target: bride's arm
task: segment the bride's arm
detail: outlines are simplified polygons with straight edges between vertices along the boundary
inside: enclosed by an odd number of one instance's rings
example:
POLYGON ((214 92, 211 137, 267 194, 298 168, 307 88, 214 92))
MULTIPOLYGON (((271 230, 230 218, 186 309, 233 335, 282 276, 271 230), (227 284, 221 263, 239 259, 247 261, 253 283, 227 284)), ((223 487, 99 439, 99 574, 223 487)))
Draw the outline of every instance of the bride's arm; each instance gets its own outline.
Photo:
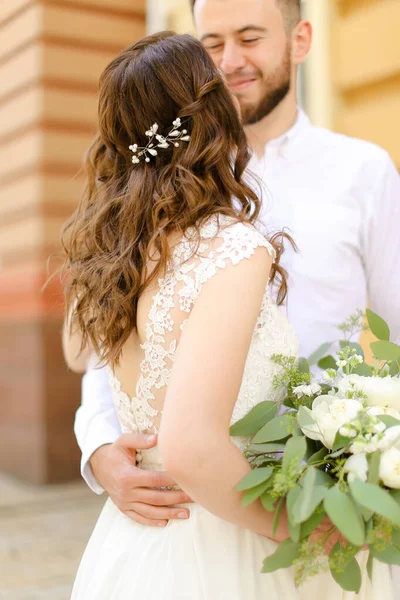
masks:
MULTIPOLYGON (((257 248, 252 257, 221 270, 205 284, 196 302, 181 338, 166 398, 159 438, 159 445, 167 470, 193 499, 217 516, 266 536, 272 537, 272 515, 264 510, 259 501, 245 508, 241 504, 242 494, 234 490, 235 486, 251 469, 247 461, 229 438, 229 426, 233 410, 239 391, 250 342, 259 312, 271 265, 271 259, 265 248, 257 248)), ((285 539, 289 535, 284 522, 275 539, 285 539)))
POLYGON ((87 369, 88 362, 90 357, 90 352, 89 348, 85 348, 81 349, 82 340, 82 336, 79 328, 71 322, 71 316, 74 307, 72 305, 70 312, 65 318, 62 333, 62 344, 65 361, 71 370, 78 373, 84 373, 87 369))

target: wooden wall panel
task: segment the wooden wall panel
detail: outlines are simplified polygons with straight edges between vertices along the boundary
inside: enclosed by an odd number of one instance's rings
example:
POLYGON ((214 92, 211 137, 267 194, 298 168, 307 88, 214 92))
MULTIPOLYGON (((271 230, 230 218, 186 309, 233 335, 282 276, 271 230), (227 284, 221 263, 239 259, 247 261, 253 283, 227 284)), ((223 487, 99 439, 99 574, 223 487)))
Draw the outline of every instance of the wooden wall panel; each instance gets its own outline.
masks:
POLYGON ((43 106, 46 119, 52 121, 60 122, 64 125, 83 123, 87 127, 95 131, 97 126, 97 94, 86 91, 77 91, 69 89, 62 89, 50 86, 45 86, 44 91, 43 106))
POLYGON ((113 13, 133 15, 137 15, 144 19, 146 12, 146 0, 112 0, 112 2, 109 0, 59 0, 58 2, 54 2, 54 4, 72 6, 76 8, 83 7, 91 9, 98 12, 109 13, 113 13))
POLYGON ((12 176, 14 172, 18 174, 35 166, 42 161, 42 156, 43 136, 41 131, 37 129, 35 130, 28 130, 17 137, 2 143, 0 147, 0 184, 12 176))
POLYGON ((49 84, 45 86, 39 83, 30 86, 22 93, 16 96, 13 101, 0 103, 0 146, 4 140, 10 140, 18 133, 38 124, 42 125, 49 124, 58 124, 65 128, 69 126, 76 127, 80 125, 82 129, 95 131, 97 126, 97 95, 93 92, 82 90, 65 89, 49 84))
POLYGON ((387 150, 391 155, 396 164, 400 167, 400 146, 399 137, 396 133, 396 124, 400 119, 400 77, 390 80, 384 84, 378 83, 346 97, 345 109, 337 117, 337 125, 341 131, 345 131, 351 136, 362 138, 367 134, 370 139, 387 150))
POLYGON ((28 45, 15 55, 11 56, 6 62, 0 63, 0 103, 6 101, 14 101, 10 96, 18 91, 25 91, 24 87, 38 80, 41 73, 41 65, 43 61, 43 45, 39 43, 28 45))
POLYGON ((339 20, 337 25, 335 38, 335 55, 337 84, 343 89, 350 89, 396 76, 400 71, 399 33, 400 21, 400 2, 396 0, 382 0, 366 4, 353 12, 349 12, 339 20))
POLYGON ((17 181, 13 181, 7 184, 0 186, 0 228, 5 226, 8 222, 7 215, 15 211, 27 210, 30 206, 39 204, 41 200, 41 177, 34 173, 30 173, 20 177, 17 181))
POLYGON ((391 155, 396 164, 400 169, 400 139, 397 126, 400 103, 400 38, 398 34, 400 26, 400 2, 396 0, 336 0, 337 13, 332 28, 332 55, 336 101, 335 110, 335 125, 336 129, 349 135, 369 140, 385 148, 391 155))
POLYGON ((43 119, 44 115, 44 88, 38 84, 37 85, 28 87, 24 93, 17 95, 13 101, 0 103, 0 146, 6 139, 10 139, 15 131, 20 131, 43 119))
POLYGON ((33 0, 3 0, 0 4, 0 23, 8 26, 8 21, 12 19, 14 15, 18 14, 22 10, 35 3, 33 0))
MULTIPOLYGON (((7 56, 10 56, 20 48, 25 46, 40 35, 41 29, 42 7, 36 3, 32 3, 23 11, 16 14, 15 18, 11 20, 7 27, 0 28, 0 60, 4 61, 7 56)), ((10 0, 7 1, 11 4, 10 0)))
MULTIPOLYGON (((79 454, 73 434, 73 417, 80 400, 80 379, 66 369, 62 355, 60 337, 63 307, 60 283, 57 277, 42 291, 49 274, 47 263, 49 255, 60 251, 60 233, 63 222, 73 211, 82 193, 82 158, 96 131, 98 78, 105 66, 120 50, 145 34, 145 0, 7 0, 0 5, 0 382, 0 467, 34 482, 60 481, 79 476, 79 454)), ((50 265, 55 268, 58 259, 55 255, 50 265)))
POLYGON ((62 39, 95 47, 102 47, 116 53, 129 44, 143 35, 143 25, 142 20, 136 14, 126 15, 96 13, 83 9, 77 10, 72 7, 55 5, 47 7, 44 11, 43 34, 48 37, 62 39), (117 39, 114 33, 117 29, 119 33, 117 39))
POLYGON ((50 81, 70 83, 72 88, 80 89, 78 88, 97 90, 99 75, 106 66, 117 53, 109 50, 100 50, 96 48, 84 48, 65 45, 61 42, 55 42, 53 41, 46 44, 44 51, 42 76, 50 81), (76 68, 79 63, 79 69, 76 68))

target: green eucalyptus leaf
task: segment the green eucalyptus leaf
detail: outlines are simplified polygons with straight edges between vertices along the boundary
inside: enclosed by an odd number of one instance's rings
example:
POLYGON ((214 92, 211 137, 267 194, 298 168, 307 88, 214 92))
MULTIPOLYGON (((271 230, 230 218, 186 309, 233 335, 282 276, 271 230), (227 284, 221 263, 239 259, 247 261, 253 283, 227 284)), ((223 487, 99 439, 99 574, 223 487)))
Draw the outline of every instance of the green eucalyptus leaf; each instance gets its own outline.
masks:
POLYGON ((315 486, 312 490, 309 498, 304 499, 305 495, 304 489, 294 508, 294 512, 297 523, 301 524, 307 522, 314 512, 322 502, 328 493, 328 489, 322 486, 315 486))
POLYGON ((374 558, 383 563, 387 564, 400 565, 400 549, 392 545, 380 551, 370 545, 370 551, 373 557, 374 558))
POLYGON ((253 436, 260 428, 276 416, 277 410, 277 403, 272 401, 266 401, 258 404, 243 418, 233 424, 230 428, 230 435, 234 437, 240 436, 241 437, 253 436))
POLYGON ((245 507, 249 505, 259 498, 270 486, 270 481, 266 481, 266 482, 245 491, 243 495, 242 501, 242 505, 245 507))
POLYGON ((266 558, 263 565, 262 573, 270 573, 283 568, 289 568, 300 555, 301 545, 298 543, 294 543, 291 539, 287 539, 279 545, 275 553, 266 558))
POLYGON ((294 398, 290 396, 288 396, 283 400, 283 404, 284 406, 292 409, 295 408, 294 398))
POLYGON ((278 417, 276 417, 264 425, 258 432, 253 439, 251 443, 264 443, 273 442, 284 439, 290 434, 291 430, 292 420, 289 416, 289 414, 285 414, 278 417))
POLYGON ((306 452, 307 448, 306 441, 304 437, 297 436, 299 437, 293 437, 288 440, 286 444, 282 461, 282 467, 286 470, 290 465, 293 460, 297 460, 301 462, 306 452))
POLYGON ((334 357, 330 355, 320 359, 318 362, 318 366, 319 368, 324 370, 331 369, 337 369, 336 361, 334 357))
POLYGON ((300 357, 297 362, 297 366, 300 373, 310 374, 310 367, 306 358, 302 357, 300 357))
POLYGON ((392 342, 388 341, 377 341, 370 344, 371 349, 374 355, 378 360, 387 361, 396 361, 400 359, 400 346, 392 342))
POLYGON ((322 506, 318 507, 308 520, 301 524, 300 539, 307 538, 318 526, 322 522, 326 515, 326 514, 322 506))
POLYGON ((331 347, 332 346, 332 342, 329 342, 322 344, 318 349, 309 356, 308 360, 308 364, 311 366, 317 364, 326 354, 331 347))
POLYGON ((320 486, 322 485, 329 488, 333 486, 336 482, 336 481, 329 473, 324 471, 320 469, 316 469, 316 485, 320 486))
POLYGON ((294 542, 298 542, 300 538, 300 525, 295 523, 293 517, 293 507, 298 498, 302 491, 302 487, 298 484, 289 491, 287 498, 287 506, 288 520, 289 530, 291 538, 294 542))
POLYGON ((315 487, 316 471, 314 467, 308 467, 301 480, 301 491, 293 505, 292 514, 293 521, 297 524, 300 524, 308 519, 314 511, 316 507, 313 492, 315 487))
POLYGON ((390 365, 390 367, 389 372, 391 376, 395 376, 399 374, 400 372, 400 367, 398 362, 392 362, 390 365))
POLYGON ((251 444, 248 449, 248 450, 254 454, 270 454, 278 453, 283 451, 285 447, 283 443, 272 443, 268 444, 251 444))
POLYGON ((352 496, 359 505, 380 515, 387 519, 392 523, 400 527, 400 506, 388 492, 376 485, 370 483, 366 483, 359 480, 355 480, 349 484, 352 496))
POLYGON ((375 452, 367 455, 368 463, 368 482, 372 484, 377 485, 379 482, 380 477, 379 476, 379 471, 381 456, 381 452, 375 452))
POLYGON ((392 533, 391 542, 391 544, 400 550, 400 530, 398 529, 394 529, 392 533))
MULTIPOLYGON (((305 437, 307 448, 307 450, 304 459, 307 463, 309 461, 310 457, 314 455, 319 448, 320 446, 320 442, 310 439, 312 438, 305 437)), ((304 435, 303 432, 302 435, 304 435)))
POLYGON ((345 591, 354 592, 358 594, 361 588, 362 580, 361 570, 357 561, 354 556, 350 556, 349 560, 339 569, 335 568, 335 557, 340 551, 340 545, 339 543, 334 546, 331 552, 329 559, 330 569, 332 575, 335 580, 345 591))
POLYGON ((236 491, 244 491, 256 487, 265 482, 270 478, 273 472, 273 467, 265 467, 263 468, 255 469, 248 473, 235 487, 236 491))
POLYGON ((275 536, 279 523, 280 515, 285 502, 285 498, 282 497, 279 501, 275 511, 275 513, 273 521, 273 536, 275 536))
POLYGON ((371 366, 365 363, 361 363, 354 368, 352 372, 353 374, 357 374, 357 375, 369 377, 373 375, 373 371, 371 366))
POLYGON ((343 491, 336 485, 329 490, 324 501, 324 507, 327 514, 330 519, 337 528, 350 542, 356 546, 363 546, 365 539, 365 527, 361 517, 351 497, 343 491))
POLYGON ((387 428, 390 428, 394 426, 400 425, 400 421, 392 416, 390 415, 377 415, 380 420, 385 424, 387 428))
POLYGON ((367 509, 363 509, 365 510, 362 510, 360 514, 361 514, 362 518, 366 524, 371 522, 371 520, 374 514, 373 512, 367 509))
POLYGON ((390 337, 390 331, 388 326, 386 322, 380 317, 375 313, 369 309, 367 309, 366 314, 369 327, 373 335, 379 340, 384 340, 389 341, 390 337))
POLYGON ((391 498, 392 497, 400 506, 400 489, 394 489, 390 491, 391 498))
POLYGON ((276 497, 272 497, 269 492, 268 490, 261 495, 260 499, 263 506, 266 511, 270 512, 274 512, 277 501, 276 497))
POLYGON ((353 438, 346 437, 341 435, 339 431, 338 431, 335 437, 335 438, 332 450, 335 451, 345 447, 349 445, 353 440, 353 438))
POLYGON ((297 417, 297 421, 300 427, 306 429, 310 427, 311 426, 315 425, 315 422, 310 412, 306 407, 302 406, 301 406, 298 411, 297 417))

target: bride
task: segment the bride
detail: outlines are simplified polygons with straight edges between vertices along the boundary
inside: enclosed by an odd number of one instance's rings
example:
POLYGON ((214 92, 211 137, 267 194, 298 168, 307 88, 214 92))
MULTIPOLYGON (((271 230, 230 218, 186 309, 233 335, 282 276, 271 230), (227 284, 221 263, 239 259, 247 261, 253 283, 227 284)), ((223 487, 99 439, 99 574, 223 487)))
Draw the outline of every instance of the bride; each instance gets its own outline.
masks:
MULTIPOLYGON (((274 239, 268 241, 253 227, 259 211, 259 200, 242 178, 250 156, 235 103, 220 75, 200 43, 189 36, 159 34, 140 41, 121 53, 105 70, 100 81, 99 114, 100 134, 88 152, 86 167, 88 183, 84 199, 65 228, 67 319, 64 335, 65 352, 71 367, 90 354, 108 365, 118 415, 124 432, 138 431, 158 436, 158 445, 137 457, 144 469, 167 470, 193 500, 189 518, 170 522, 165 527, 153 528, 141 525, 124 516, 108 499, 83 556, 72 593, 72 600, 293 600, 311 596, 328 600, 357 598, 354 594, 343 593, 329 575, 320 576, 297 591, 291 570, 261 576, 262 561, 290 534, 284 512, 275 536, 272 532, 272 517, 258 501, 244 508, 234 486, 251 470, 242 453, 248 440, 229 438, 229 426, 265 398, 280 398, 272 383, 278 368, 269 358, 274 353, 293 355, 297 352, 296 334, 269 294, 270 282, 277 280, 279 303, 286 295, 286 277, 278 262, 279 252, 274 239)), ((366 578, 359 599, 389 598, 387 566, 375 567, 373 587, 366 578)), ((331 525, 320 525, 321 536, 331 525)))

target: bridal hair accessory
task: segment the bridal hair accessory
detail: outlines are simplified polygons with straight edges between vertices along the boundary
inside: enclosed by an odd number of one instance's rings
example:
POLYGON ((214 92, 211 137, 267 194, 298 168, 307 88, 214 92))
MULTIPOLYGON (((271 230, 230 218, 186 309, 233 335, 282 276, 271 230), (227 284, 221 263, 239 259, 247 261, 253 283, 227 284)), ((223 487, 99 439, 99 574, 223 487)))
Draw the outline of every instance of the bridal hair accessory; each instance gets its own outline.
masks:
POLYGON ((132 160, 132 164, 138 164, 140 161, 140 157, 145 156, 145 162, 150 162, 150 157, 159 155, 158 154, 157 148, 167 148, 171 145, 179 147, 179 142, 182 141, 188 142, 190 139, 190 135, 187 135, 187 129, 180 130, 181 124, 180 118, 177 118, 173 123, 173 128, 165 137, 157 133, 159 127, 157 123, 153 124, 148 131, 145 132, 145 135, 150 138, 148 144, 144 147, 140 147, 136 144, 130 145, 129 148, 133 153, 132 160))

